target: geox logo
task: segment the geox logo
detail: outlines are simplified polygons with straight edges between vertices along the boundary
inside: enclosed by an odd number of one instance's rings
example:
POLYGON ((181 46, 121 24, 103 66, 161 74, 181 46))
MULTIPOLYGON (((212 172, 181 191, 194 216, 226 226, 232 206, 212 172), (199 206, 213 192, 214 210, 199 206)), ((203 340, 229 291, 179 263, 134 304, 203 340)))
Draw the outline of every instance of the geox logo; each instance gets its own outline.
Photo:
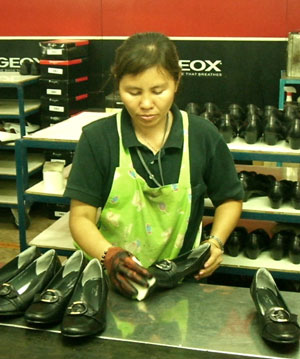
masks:
POLYGON ((221 60, 212 61, 208 60, 180 60, 179 63, 181 67, 182 71, 185 76, 208 76, 221 77, 222 75, 222 71, 219 67, 223 64, 221 60))
POLYGON ((7 68, 12 69, 18 69, 22 65, 23 61, 28 60, 32 62, 36 62, 39 63, 39 59, 38 58, 34 58, 24 57, 26 58, 12 57, 8 58, 4 57, 0 57, 0 68, 5 69, 7 68))

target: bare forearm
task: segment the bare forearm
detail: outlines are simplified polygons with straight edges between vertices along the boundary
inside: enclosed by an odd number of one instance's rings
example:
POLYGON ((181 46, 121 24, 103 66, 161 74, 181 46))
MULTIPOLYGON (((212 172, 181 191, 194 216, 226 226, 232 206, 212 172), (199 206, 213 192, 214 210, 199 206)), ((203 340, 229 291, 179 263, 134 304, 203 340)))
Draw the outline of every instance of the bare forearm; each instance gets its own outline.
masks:
POLYGON ((240 217, 242 210, 242 201, 235 201, 231 200, 226 202, 225 202, 216 208, 211 231, 211 234, 217 236, 224 244, 231 233, 236 226, 240 217))

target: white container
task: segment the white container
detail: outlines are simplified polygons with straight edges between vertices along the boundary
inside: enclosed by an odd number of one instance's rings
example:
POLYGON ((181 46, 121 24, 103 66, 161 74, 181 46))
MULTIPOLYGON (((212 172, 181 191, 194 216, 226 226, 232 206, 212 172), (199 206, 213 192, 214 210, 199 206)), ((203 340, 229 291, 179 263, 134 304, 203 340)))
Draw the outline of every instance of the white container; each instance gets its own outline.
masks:
POLYGON ((54 193, 58 192, 64 189, 64 163, 60 161, 47 161, 44 163, 43 170, 43 174, 44 188, 45 192, 49 192, 54 193))

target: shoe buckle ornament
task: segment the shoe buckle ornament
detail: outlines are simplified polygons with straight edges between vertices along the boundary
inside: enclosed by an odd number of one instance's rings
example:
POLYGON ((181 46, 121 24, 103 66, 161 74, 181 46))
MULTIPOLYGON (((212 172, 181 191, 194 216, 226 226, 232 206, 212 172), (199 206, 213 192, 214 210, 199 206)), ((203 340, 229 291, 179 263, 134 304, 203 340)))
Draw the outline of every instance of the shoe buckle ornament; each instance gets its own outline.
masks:
POLYGON ((155 266, 159 269, 164 270, 162 271, 167 271, 171 270, 172 266, 172 262, 168 260, 164 260, 160 262, 155 264, 155 266))
POLYGON ((285 309, 281 307, 273 307, 268 310, 267 314, 273 322, 286 322, 290 321, 290 313, 285 309))
POLYGON ((68 309, 69 313, 67 314, 74 315, 81 315, 87 312, 87 308, 88 310, 86 303, 85 303, 82 301, 74 301, 71 306, 68 307, 68 309))
POLYGON ((0 286, 0 296, 5 296, 9 295, 12 291, 12 289, 10 283, 2 283, 0 286))
POLYGON ((51 289, 47 289, 44 293, 42 293, 41 297, 41 301, 47 303, 52 303, 57 302, 59 298, 56 290, 51 289))

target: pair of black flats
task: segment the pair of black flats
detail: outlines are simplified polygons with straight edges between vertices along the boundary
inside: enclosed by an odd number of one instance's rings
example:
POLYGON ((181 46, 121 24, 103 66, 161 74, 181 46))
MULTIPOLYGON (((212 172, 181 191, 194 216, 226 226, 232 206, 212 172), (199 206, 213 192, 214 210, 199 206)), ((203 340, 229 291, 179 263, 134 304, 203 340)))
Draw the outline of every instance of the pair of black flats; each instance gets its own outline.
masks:
POLYGON ((263 338, 269 342, 280 344, 287 344, 298 343, 300 336, 300 329, 297 320, 297 315, 291 313, 287 305, 279 291, 275 282, 270 272, 265 268, 259 268, 257 271, 252 281, 250 292, 258 314, 260 333, 263 338))
POLYGON ((23 315, 27 323, 32 326, 48 326, 61 323, 61 332, 64 336, 73 337, 84 337, 99 333, 105 329, 106 323, 106 311, 107 285, 101 264, 96 258, 87 263, 82 251, 75 251, 62 266, 56 252, 52 249, 41 255, 36 247, 30 247, 0 270, 0 316, 10 316, 23 315))

